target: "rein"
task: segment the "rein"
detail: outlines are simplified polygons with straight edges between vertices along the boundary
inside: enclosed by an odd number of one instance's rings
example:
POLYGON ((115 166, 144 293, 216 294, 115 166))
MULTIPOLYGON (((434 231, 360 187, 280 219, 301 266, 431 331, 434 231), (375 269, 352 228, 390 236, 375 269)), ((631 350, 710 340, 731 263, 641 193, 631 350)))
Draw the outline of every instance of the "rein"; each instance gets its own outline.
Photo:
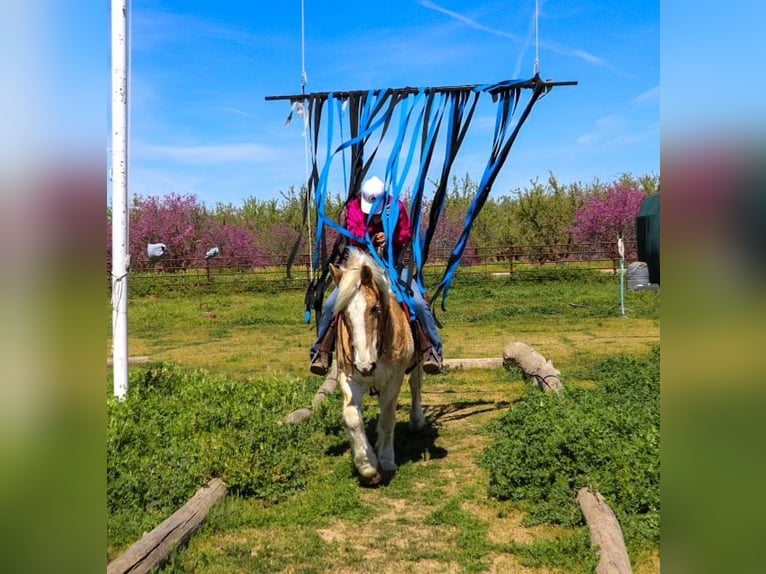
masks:
MULTIPOLYGON (((390 315, 391 311, 391 307, 390 302, 385 299, 389 295, 379 290, 377 286, 371 287, 376 294, 378 303, 381 311, 378 321, 378 325, 376 333, 376 345, 379 358, 386 352, 386 332, 391 319, 390 315)), ((348 364, 353 364, 353 351, 354 347, 352 333, 352 329, 347 317, 347 313, 348 309, 344 309, 339 314, 345 330, 349 334, 348 341, 348 349, 345 345, 341 345, 342 348, 344 361, 348 364)))

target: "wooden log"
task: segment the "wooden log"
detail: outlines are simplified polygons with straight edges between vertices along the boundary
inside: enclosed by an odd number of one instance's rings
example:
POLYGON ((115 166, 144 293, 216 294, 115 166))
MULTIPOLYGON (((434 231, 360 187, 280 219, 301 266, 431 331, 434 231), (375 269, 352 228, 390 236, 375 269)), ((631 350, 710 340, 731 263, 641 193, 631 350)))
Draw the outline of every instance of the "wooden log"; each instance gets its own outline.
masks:
POLYGON ((467 358, 465 359, 444 359, 444 366, 454 369, 493 369, 503 367, 503 358, 467 358))
POLYGON ((582 487, 577 494, 577 501, 582 511, 590 530, 591 544, 599 553, 599 561, 594 574, 632 574, 632 569, 619 523, 613 511, 599 492, 593 493, 588 488, 582 487))
POLYGON ((335 363, 331 369, 325 380, 314 396, 310 407, 304 407, 291 412, 284 420, 285 423, 302 423, 307 421, 313 414, 314 410, 316 410, 326 397, 334 393, 337 387, 337 366, 335 363))
POLYGON ((555 368, 550 360, 546 360, 542 355, 526 344, 517 341, 510 343, 504 348, 503 355, 503 365, 507 367, 516 366, 521 368, 526 378, 535 380, 541 390, 545 392, 553 391, 560 392, 562 388, 560 371, 555 368))
MULTIPOLYGON (((150 362, 149 356, 133 356, 128 358, 128 364, 145 364, 150 362)), ((113 366, 113 358, 109 357, 107 359, 107 366, 113 366)))
POLYGON ((201 526, 213 506, 225 496, 227 489, 221 478, 213 478, 207 485, 199 489, 187 503, 159 525, 131 546, 121 555, 107 565, 107 574, 144 574, 165 563, 176 546, 186 543, 194 532, 201 526))

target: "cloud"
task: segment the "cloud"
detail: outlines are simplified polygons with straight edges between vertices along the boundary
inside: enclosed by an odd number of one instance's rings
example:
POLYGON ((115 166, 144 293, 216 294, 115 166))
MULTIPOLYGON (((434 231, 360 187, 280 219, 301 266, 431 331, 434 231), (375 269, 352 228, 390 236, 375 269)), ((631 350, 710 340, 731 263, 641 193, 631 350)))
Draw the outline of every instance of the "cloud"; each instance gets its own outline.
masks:
POLYGON ((614 142, 621 145, 634 145, 649 141, 657 141, 660 131, 660 123, 656 123, 649 126, 645 130, 634 132, 624 133, 614 138, 614 142))
MULTIPOLYGON (((449 10, 438 5, 430 0, 418 0, 418 3, 425 8, 441 13, 461 22, 466 25, 477 30, 486 32, 497 36, 509 39, 527 48, 531 43, 531 36, 529 33, 525 39, 519 35, 492 28, 479 23, 474 20, 456 12, 449 10)), ((590 64, 604 67, 611 68, 609 64, 603 59, 584 50, 563 45, 551 42, 540 41, 540 48, 546 49, 560 55, 569 56, 582 60, 590 64)))
POLYGON ((596 120, 593 130, 584 134, 577 139, 577 144, 584 148, 597 148, 603 150, 634 145, 657 139, 659 132, 659 123, 652 124, 642 129, 634 129, 622 115, 608 115, 596 120))
POLYGON ((644 104, 651 103, 658 101, 660 96, 660 86, 656 86, 640 94, 634 98, 631 102, 633 104, 640 105, 644 104))
POLYGON ((607 115, 596 120, 593 130, 584 134, 577 139, 577 143, 582 146, 597 145, 615 137, 623 131, 626 126, 625 119, 618 115, 607 115))
POLYGON ((131 51, 140 52, 145 51, 150 52, 161 47, 177 45, 188 45, 191 38, 200 43, 209 42, 224 42, 246 46, 258 46, 263 45, 269 41, 268 37, 250 32, 244 26, 210 21, 190 15, 164 11, 145 11, 139 10, 133 12, 131 16, 131 51))
POLYGON ((146 168, 139 166, 131 166, 130 181, 130 190, 133 195, 145 197, 163 195, 169 193, 176 193, 180 195, 199 195, 200 182, 198 177, 188 173, 184 170, 171 170, 167 168, 146 168))
POLYGON ((472 28, 502 37, 510 39, 520 44, 524 44, 525 40, 518 35, 499 30, 497 30, 481 24, 467 17, 455 12, 442 7, 429 0, 418 0, 418 3, 425 8, 442 13, 467 25, 472 28))
POLYGON ((143 160, 162 160, 180 163, 197 164, 244 163, 264 163, 278 161, 283 154, 271 147, 254 143, 182 146, 178 145, 159 145, 135 143, 131 151, 139 158, 143 160))
POLYGON ((220 109, 225 112, 244 117, 250 118, 254 118, 258 117, 241 109, 231 106, 226 107, 221 107, 220 109))

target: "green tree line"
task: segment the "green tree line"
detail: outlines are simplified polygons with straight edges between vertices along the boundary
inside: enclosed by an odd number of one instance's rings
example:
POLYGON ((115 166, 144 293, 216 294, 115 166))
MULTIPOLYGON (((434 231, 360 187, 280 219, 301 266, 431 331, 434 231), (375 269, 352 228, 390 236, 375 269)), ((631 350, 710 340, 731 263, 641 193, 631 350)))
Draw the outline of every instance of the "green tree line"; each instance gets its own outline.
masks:
MULTIPOLYGON (((608 183, 597 180, 563 184, 550 172, 546 181, 533 180, 528 187, 516 189, 505 195, 491 194, 473 226, 464 261, 508 256, 512 251, 538 263, 558 261, 580 250, 595 253, 601 248, 603 258, 616 258, 616 235, 620 233, 631 250, 635 239, 635 216, 644 197, 659 192, 659 176, 654 174, 636 176, 627 173, 608 183)), ((131 210, 131 250, 135 268, 150 267, 145 251, 147 243, 162 242, 171 245, 171 258, 188 266, 201 259, 207 248, 219 243, 223 253, 240 267, 285 262, 290 249, 303 232, 304 240, 299 253, 305 255, 308 250, 308 235, 314 233, 313 218, 308 230, 303 222, 304 190, 291 187, 277 198, 263 200, 251 195, 238 206, 231 203, 217 203, 211 207, 200 203, 195 196, 136 197, 131 210), (168 237, 176 233, 176 229, 184 229, 183 237, 168 237)), ((431 245, 431 260, 447 257, 463 229, 463 223, 479 184, 466 174, 453 177, 438 228, 431 245)), ((340 221, 346 195, 338 193, 327 198, 326 210, 329 217, 340 221)), ((108 212, 107 255, 111 255, 111 218, 108 212)), ((405 192, 404 201, 408 204, 409 197, 405 192)), ((636 254, 628 251, 629 258, 636 254)))

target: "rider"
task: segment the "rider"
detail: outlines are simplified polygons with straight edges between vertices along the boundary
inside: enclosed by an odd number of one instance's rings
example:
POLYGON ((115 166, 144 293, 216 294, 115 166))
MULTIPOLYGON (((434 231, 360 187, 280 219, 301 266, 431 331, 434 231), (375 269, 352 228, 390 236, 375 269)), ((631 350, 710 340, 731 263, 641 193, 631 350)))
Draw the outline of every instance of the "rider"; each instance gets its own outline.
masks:
MULTIPOLYGON (((382 215, 384 204, 390 203, 393 198, 386 194, 384 182, 374 175, 361 185, 361 193, 348 203, 345 214, 346 227, 353 235, 362 238, 368 233, 375 248, 381 251, 386 245, 387 239, 383 230, 382 215)), ((422 354, 423 368, 426 373, 436 374, 441 372, 443 347, 434 316, 416 285, 412 290, 416 316, 416 333, 422 354)), ((325 376, 332 361, 332 352, 335 342, 334 306, 337 295, 337 288, 329 296, 320 315, 318 325, 318 337, 310 351, 310 369, 312 373, 325 376)), ((399 217, 394 231, 393 246, 395 261, 412 238, 410 220, 405 205, 399 200, 399 217)), ((351 244, 357 248, 366 249, 366 244, 360 241, 351 240, 351 244)))

